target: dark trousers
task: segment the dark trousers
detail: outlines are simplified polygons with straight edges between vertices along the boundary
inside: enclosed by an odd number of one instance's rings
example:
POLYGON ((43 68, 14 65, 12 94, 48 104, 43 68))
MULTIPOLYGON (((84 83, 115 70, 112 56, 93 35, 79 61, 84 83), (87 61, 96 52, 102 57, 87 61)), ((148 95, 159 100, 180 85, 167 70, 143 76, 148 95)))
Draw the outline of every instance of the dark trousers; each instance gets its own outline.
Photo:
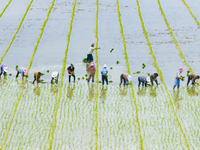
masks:
MULTIPOLYGON (((17 71, 17 73, 16 77, 20 76, 19 75, 19 71, 17 71)), ((24 73, 22 73, 23 78, 24 77, 24 73)))
POLYGON ((93 57, 92 54, 87 54, 87 61, 90 61, 88 60, 93 61, 93 57))
POLYGON ((140 87, 141 82, 142 84, 142 86, 147 86, 147 82, 146 81, 142 81, 139 77, 138 80, 138 87, 140 87))
POLYGON ((94 75, 89 75, 88 82, 89 82, 91 78, 92 76, 92 82, 94 82, 94 75))
POLYGON ((33 82, 34 84, 36 80, 39 84, 39 79, 40 79, 38 76, 37 80, 35 75, 34 78, 33 82))
POLYGON ((1 71, 0 74, 1 77, 2 73, 5 77, 6 73, 3 71, 1 71))
POLYGON ((190 76, 188 76, 187 87, 189 85, 190 81, 191 80, 192 80, 192 84, 196 83, 195 82, 195 79, 190 78, 190 76))
POLYGON ((71 82, 71 76, 73 76, 74 80, 75 83, 75 75, 69 75, 69 82, 71 82))
POLYGON ((120 87, 122 83, 124 80, 124 87, 126 83, 126 81, 123 76, 123 74, 121 74, 120 79, 120 87))
POLYGON ((102 83, 104 86, 104 82, 105 80, 108 86, 108 78, 106 76, 102 75, 102 83))

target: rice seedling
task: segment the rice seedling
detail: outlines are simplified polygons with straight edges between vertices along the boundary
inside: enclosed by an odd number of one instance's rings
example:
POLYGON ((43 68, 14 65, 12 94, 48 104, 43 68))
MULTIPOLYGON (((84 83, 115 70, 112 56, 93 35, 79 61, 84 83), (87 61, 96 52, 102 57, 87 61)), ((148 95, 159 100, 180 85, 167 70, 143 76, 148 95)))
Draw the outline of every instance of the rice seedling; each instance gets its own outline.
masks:
POLYGON ((114 49, 113 47, 110 51, 111 54, 114 49))
POLYGON ((142 72, 140 71, 136 71, 138 72, 134 72, 133 74, 140 74, 142 72))
POLYGON ((6 5, 0 15, 0 19, 4 13, 12 1, 13 0, 9 0, 8 4, 6 5))
POLYGON ((143 70, 146 66, 143 62, 142 67, 143 70))
POLYGON ((83 58, 82 62, 86 63, 87 58, 83 58))
POLYGON ((49 73, 49 70, 47 70, 47 73, 49 73))
POLYGON ((82 77, 82 80, 86 79, 84 78, 86 77, 82 77))
POLYGON ((121 62, 117 61, 116 60, 116 64, 119 64, 121 62))
POLYGON ((114 67, 110 67, 110 70, 114 69, 112 68, 114 67))
MULTIPOLYGON (((32 5, 33 0, 31 0, 22 18, 15 32, 14 33, 14 34, 7 48, 2 56, 1 55, 0 64, 1 64, 3 60, 10 48, 12 44, 15 39, 16 36, 19 31, 24 20, 29 10, 31 5, 32 5)), ((5 6, 6 9, 8 6, 11 2, 13 0, 10 0, 6 8, 5 6)), ((1 18, 1 14, 0 16, 1 18)))
POLYGON ((80 78, 77 79, 80 80, 80 78))

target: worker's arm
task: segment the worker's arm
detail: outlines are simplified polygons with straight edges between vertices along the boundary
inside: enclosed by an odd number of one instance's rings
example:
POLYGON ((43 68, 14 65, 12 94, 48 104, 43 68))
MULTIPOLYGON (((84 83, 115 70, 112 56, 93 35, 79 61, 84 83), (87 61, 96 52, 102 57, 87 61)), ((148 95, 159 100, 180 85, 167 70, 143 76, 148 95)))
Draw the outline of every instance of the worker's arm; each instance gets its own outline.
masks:
POLYGON ((95 50, 100 49, 101 49, 99 46, 98 48, 94 48, 95 50))

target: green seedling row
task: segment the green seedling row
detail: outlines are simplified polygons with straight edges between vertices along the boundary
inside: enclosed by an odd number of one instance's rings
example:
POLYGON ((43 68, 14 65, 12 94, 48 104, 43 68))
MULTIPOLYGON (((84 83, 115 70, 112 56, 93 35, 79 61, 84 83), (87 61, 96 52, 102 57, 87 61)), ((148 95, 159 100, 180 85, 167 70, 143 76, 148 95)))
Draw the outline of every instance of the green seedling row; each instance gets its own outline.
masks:
MULTIPOLYGON (((116 2, 117 4, 118 16, 120 27, 121 34, 123 39, 124 51, 126 63, 128 73, 129 73, 130 76, 131 74, 130 67, 129 65, 128 56, 126 48, 126 44, 125 37, 123 31, 123 27, 121 19, 121 15, 120 11, 119 4, 118 0, 116 2)), ((134 90, 131 82, 131 89, 133 100, 134 105, 136 110, 135 109, 136 113, 136 120, 138 129, 139 135, 140 149, 143 150, 143 140, 142 138, 140 125, 138 113, 138 109, 136 100, 134 90)))
POLYGON ((185 1, 186 0, 182 0, 182 1, 187 8, 191 15, 195 20, 198 26, 200 27, 200 23, 196 17, 191 10, 189 6, 185 1))
POLYGON ((13 0, 10 0, 3 10, 0 15, 0 19, 4 13, 5 12, 7 8, 10 4, 12 1, 13 0))
MULTIPOLYGON (((10 122, 7 129, 5 137, 2 144, 1 143, 0 149, 3 149, 4 144, 5 145, 8 138, 11 127, 12 124, 17 110, 17 108, 19 104, 20 100, 22 96, 22 94, 24 90, 25 84, 27 80, 27 79, 26 77, 22 84, 22 88, 18 98, 17 99, 17 100, 16 104, 14 108, 14 112, 12 114, 10 118, 10 122)), ((56 0, 53 0, 51 5, 48 11, 47 16, 45 20, 41 29, 41 31, 39 37, 35 46, 34 49, 32 56, 30 60, 29 65, 27 71, 27 76, 29 72, 33 62, 34 57, 36 53, 38 46, 44 30, 46 24, 49 18, 50 13, 54 5, 54 1, 56 0)))
MULTIPOLYGON (((188 142, 188 141, 184 132, 182 126, 180 122, 177 114, 176 113, 173 102, 168 90, 166 85, 164 81, 164 79, 162 75, 162 72, 159 67, 157 63, 156 58, 153 52, 151 44, 146 30, 144 25, 144 21, 143 21, 140 9, 139 1, 137 0, 136 1, 137 3, 139 16, 140 18, 143 31, 144 34, 147 40, 148 45, 150 50, 150 54, 151 54, 153 59, 153 63, 159 74, 161 82, 163 83, 164 87, 170 102, 170 104, 172 108, 172 110, 177 121, 178 125, 179 126, 184 138, 186 146, 187 146, 187 149, 190 149, 188 142)), ((159 3, 159 0, 158 1, 159 3)))
POLYGON ((75 0, 73 6, 71 17, 69 28, 68 37, 67 45, 65 51, 65 56, 63 60, 63 65, 61 75, 61 81, 60 83, 58 96, 57 101, 55 105, 54 114, 53 116, 54 120, 52 124, 52 129, 50 135, 49 148, 47 149, 52 149, 54 137, 54 133, 56 128, 57 122, 57 115, 60 102, 62 94, 62 89, 64 80, 64 76, 66 68, 66 63, 69 46, 71 33, 72 31, 72 27, 75 13, 75 9, 77 1, 78 0, 75 0))
POLYGON ((2 56, 1 55, 0 64, 1 64, 3 60, 10 48, 16 36, 19 31, 24 20, 29 10, 31 5, 32 5, 33 0, 31 0, 22 18, 13 36, 7 48, 2 56))

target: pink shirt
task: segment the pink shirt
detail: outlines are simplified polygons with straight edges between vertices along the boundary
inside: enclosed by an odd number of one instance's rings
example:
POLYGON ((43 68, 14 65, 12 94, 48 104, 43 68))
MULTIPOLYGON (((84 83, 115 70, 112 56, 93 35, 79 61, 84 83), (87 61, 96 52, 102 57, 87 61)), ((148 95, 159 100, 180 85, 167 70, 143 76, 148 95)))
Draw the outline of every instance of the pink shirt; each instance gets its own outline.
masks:
POLYGON ((95 66, 89 66, 88 69, 89 67, 90 71, 89 75, 92 75, 92 73, 94 73, 93 76, 94 74, 95 76, 96 68, 95 66))

